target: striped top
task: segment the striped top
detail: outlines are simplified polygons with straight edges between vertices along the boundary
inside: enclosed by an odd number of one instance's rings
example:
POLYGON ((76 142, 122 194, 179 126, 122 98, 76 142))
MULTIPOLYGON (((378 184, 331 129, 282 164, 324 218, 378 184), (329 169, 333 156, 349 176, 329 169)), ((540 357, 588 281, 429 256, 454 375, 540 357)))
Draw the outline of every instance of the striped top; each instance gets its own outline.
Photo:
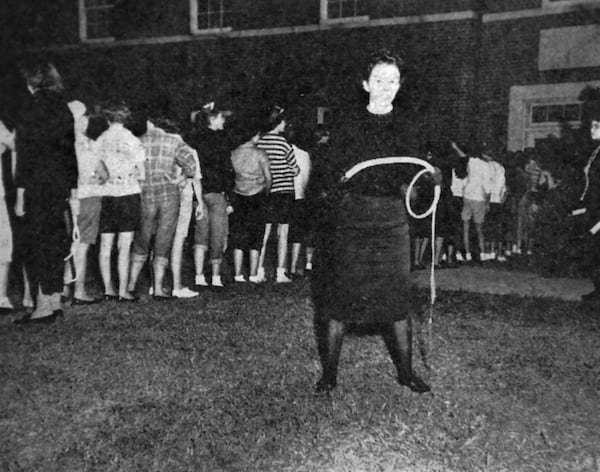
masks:
POLYGON ((260 138, 257 143, 257 147, 264 150, 267 154, 269 158, 272 183, 270 193, 289 193, 294 194, 294 177, 299 171, 294 152, 292 147, 286 139, 280 135, 271 133, 267 133, 260 138))

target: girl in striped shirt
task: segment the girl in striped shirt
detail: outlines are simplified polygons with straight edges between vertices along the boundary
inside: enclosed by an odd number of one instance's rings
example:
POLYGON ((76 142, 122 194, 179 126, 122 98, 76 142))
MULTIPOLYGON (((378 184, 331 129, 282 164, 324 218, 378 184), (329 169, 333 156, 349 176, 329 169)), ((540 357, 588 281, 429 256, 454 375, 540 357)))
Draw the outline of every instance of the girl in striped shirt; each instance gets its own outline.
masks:
POLYGON ((286 120, 283 109, 275 105, 270 111, 265 121, 264 130, 266 131, 257 142, 257 146, 268 154, 272 179, 272 184, 267 204, 265 234, 259 260, 258 278, 264 281, 264 264, 266 248, 273 224, 277 224, 277 235, 278 239, 277 256, 276 283, 288 283, 292 280, 286 276, 285 270, 288 244, 288 233, 293 201, 295 197, 294 188, 294 178, 299 172, 294 153, 293 148, 283 135, 286 125, 286 120))

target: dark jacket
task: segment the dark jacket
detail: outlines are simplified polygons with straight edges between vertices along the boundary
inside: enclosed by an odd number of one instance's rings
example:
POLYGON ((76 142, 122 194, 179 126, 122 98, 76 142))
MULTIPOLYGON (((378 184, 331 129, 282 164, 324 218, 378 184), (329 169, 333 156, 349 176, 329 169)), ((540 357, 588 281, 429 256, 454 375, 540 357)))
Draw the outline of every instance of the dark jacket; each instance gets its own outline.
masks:
POLYGON ((36 192, 45 195, 52 195, 62 198, 68 198, 70 189, 77 188, 78 171, 74 145, 74 122, 72 114, 61 94, 48 90, 42 90, 35 93, 23 107, 17 125, 17 138, 16 145, 18 158, 15 181, 17 187, 24 188, 30 196, 36 192))
POLYGON ((235 175, 231 160, 231 154, 234 147, 228 134, 224 131, 215 131, 207 128, 203 130, 193 130, 186 138, 186 142, 197 151, 200 164, 200 168, 202 176, 202 185, 203 193, 225 193, 229 200, 233 191, 235 180, 235 175))

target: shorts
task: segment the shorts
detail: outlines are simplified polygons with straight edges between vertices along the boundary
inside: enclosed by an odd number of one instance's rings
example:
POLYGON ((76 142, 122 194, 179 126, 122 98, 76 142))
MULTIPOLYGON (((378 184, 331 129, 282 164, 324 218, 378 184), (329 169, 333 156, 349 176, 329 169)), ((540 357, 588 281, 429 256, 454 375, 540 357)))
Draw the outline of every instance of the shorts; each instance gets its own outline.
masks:
POLYGON ((99 233, 105 233, 135 232, 140 229, 141 211, 141 193, 117 197, 102 197, 99 233))
POLYGON ((483 201, 477 201, 464 198, 463 201, 463 207, 461 215, 462 221, 466 222, 472 219, 475 224, 481 224, 484 222, 485 218, 487 202, 483 201))
POLYGON ((79 201, 80 205, 80 211, 77 220, 80 236, 80 242, 86 244, 95 244, 96 242, 99 231, 100 217, 102 205, 102 197, 90 197, 88 198, 84 198, 79 201))
POLYGON ((296 199, 292 204, 289 237, 289 241, 293 243, 300 243, 304 244, 306 242, 310 226, 309 221, 311 216, 309 213, 309 209, 305 199, 296 199))
POLYGON ((231 247, 245 251, 252 250, 260 250, 262 246, 265 229, 264 213, 266 197, 261 193, 250 196, 246 196, 235 194, 232 202, 234 211, 230 216, 230 237, 231 247))
POLYGON ((295 197, 293 193, 275 193, 268 196, 266 207, 266 223, 275 224, 289 224, 292 216, 292 207, 295 197))

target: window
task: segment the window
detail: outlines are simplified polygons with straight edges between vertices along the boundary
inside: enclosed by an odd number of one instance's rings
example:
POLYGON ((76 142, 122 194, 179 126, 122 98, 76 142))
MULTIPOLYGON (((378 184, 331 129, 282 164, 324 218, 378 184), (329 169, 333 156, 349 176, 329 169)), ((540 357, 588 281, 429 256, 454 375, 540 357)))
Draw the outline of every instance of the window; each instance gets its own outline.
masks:
POLYGON ((546 139, 549 135, 560 136, 562 123, 566 122, 573 127, 581 126, 582 112, 582 104, 579 99, 580 92, 587 86, 600 87, 600 81, 590 81, 588 82, 579 82, 529 85, 525 86, 511 86, 510 91, 508 126, 508 150, 514 151, 534 146, 537 140, 546 139))
POLYGON ((107 40, 112 39, 111 29, 112 23, 112 13, 114 6, 114 0, 79 0, 79 10, 80 38, 82 41, 97 40, 107 40))
POLYGON ((191 28, 192 33, 208 33, 231 31, 231 23, 233 11, 231 6, 232 0, 190 0, 191 28))
POLYGON ((531 106, 530 117, 530 123, 533 124, 568 122, 578 122, 581 120, 582 106, 580 103, 570 103, 566 104, 538 105, 534 104, 531 106))
POLYGON ((364 5, 364 0, 351 0, 320 0, 320 16, 322 22, 336 22, 359 21, 366 21, 369 19, 368 15, 361 14, 361 9, 364 5))

